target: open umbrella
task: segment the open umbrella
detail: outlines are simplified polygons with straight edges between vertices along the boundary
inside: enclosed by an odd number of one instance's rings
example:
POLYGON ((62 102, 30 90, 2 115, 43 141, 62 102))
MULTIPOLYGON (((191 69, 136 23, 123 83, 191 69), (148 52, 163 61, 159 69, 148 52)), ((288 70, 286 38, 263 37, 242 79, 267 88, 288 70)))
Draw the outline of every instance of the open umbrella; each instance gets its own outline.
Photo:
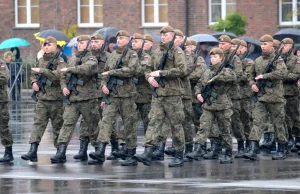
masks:
POLYGON ((37 35, 38 37, 45 38, 49 36, 53 36, 52 37, 56 38, 56 40, 63 41, 67 41, 69 40, 61 31, 50 29, 52 30, 45 30, 41 32, 37 35))
POLYGON ((249 44, 253 44, 254 48, 251 49, 251 46, 250 49, 252 50, 248 57, 249 58, 253 59, 254 61, 257 57, 261 56, 262 50, 261 51, 260 41, 257 40, 253 38, 244 36, 245 37, 240 37, 237 39, 244 40, 246 42, 247 42, 249 48, 249 44))
MULTIPOLYGON (((34 34, 35 38, 40 41, 41 45, 45 40, 45 39, 46 38, 42 37, 37 36, 41 33, 39 32, 38 32, 34 34)), ((62 40, 57 40, 57 44, 61 46, 65 45, 66 43, 66 41, 62 40)))
POLYGON ((197 42, 203 42, 208 43, 212 45, 216 45, 218 44, 218 40, 213 36, 208 34, 195 34, 197 35, 190 36, 189 39, 194 40, 197 42))
POLYGON ((120 29, 115 27, 106 27, 99 29, 100 30, 96 30, 93 34, 100 34, 104 37, 102 38, 111 37, 115 37, 117 32, 121 30, 120 29))
POLYGON ((11 39, 4 40, 0 45, 0 49, 5 49, 9 48, 18 47, 30 46, 31 44, 27 41, 25 39, 19 38, 9 38, 11 39))
POLYGON ((223 35, 227 35, 231 38, 237 38, 237 36, 233 33, 224 31, 222 32, 216 32, 212 34, 211 35, 218 39, 219 37, 223 35))
POLYGON ((273 36, 273 38, 274 38, 281 41, 282 40, 285 38, 289 38, 294 39, 292 40, 296 43, 300 43, 300 29, 290 28, 285 28, 287 29, 283 29, 276 32, 273 36))
POLYGON ((78 41, 77 40, 78 36, 75 36, 77 37, 72 38, 67 45, 69 47, 77 47, 78 45, 78 41))

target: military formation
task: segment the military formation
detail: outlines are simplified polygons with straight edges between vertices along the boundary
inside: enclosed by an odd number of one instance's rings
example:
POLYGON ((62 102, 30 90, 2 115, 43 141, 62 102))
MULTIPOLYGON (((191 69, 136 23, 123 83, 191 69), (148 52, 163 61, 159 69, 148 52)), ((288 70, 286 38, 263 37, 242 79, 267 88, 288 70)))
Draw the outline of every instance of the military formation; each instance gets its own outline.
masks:
MULTIPOLYGON (((173 156, 168 167, 181 167, 186 162, 218 159, 221 164, 233 163, 233 157, 256 161, 261 150, 275 151, 272 160, 284 160, 290 151, 300 153, 300 132, 299 91, 297 83, 300 78, 300 59, 293 54, 294 44, 293 39, 285 38, 279 43, 267 34, 260 37, 262 55, 254 61, 249 58, 248 44, 244 41, 224 35, 219 37, 219 46, 210 50, 211 65, 207 67, 201 55, 200 43, 187 39, 181 30, 166 26, 160 30, 161 42, 155 50, 153 47, 153 38, 148 34, 143 35, 138 33, 130 34, 122 29, 116 34, 117 48, 110 53, 106 51, 107 43, 101 34, 83 35, 78 36, 78 50, 75 58, 66 64, 56 51, 56 39, 50 36, 42 43, 45 53, 32 70, 31 82, 33 91, 32 98, 37 101, 34 122, 29 142, 31 146, 27 154, 20 156, 24 160, 38 162, 38 148, 50 118, 53 129, 53 143, 58 152, 50 158, 51 163, 65 163, 67 148, 79 118, 83 116, 80 125, 80 149, 73 159, 87 162, 90 165, 101 165, 107 160, 120 160, 122 166, 136 166, 139 162, 150 167, 152 161, 163 161, 166 155, 173 156), (137 131, 140 121, 144 123, 144 153, 136 153, 137 143, 137 131), (172 133, 172 146, 166 148, 168 133, 172 133), (122 126, 118 130, 115 125, 118 117, 122 118, 122 126), (233 155, 233 136, 237 141, 237 152, 233 155), (95 152, 87 153, 89 142, 95 148, 95 152), (106 147, 110 143, 111 153, 106 155, 106 147), (259 145, 262 134, 265 140, 259 145), (211 146, 206 146, 209 138, 211 146)), ((5 149, 4 155, 0 162, 10 162, 14 160, 12 150, 13 139, 8 126, 9 116, 8 109, 7 82, 9 78, 9 71, 4 62, 0 60, 0 128, 1 142, 5 149)))

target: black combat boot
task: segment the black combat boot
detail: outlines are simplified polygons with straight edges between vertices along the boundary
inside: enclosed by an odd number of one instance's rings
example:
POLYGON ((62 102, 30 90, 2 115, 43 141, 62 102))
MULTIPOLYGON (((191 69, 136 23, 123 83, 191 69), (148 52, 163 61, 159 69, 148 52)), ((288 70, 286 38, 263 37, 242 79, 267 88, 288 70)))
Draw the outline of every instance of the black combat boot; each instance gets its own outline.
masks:
POLYGON ((244 142, 245 141, 242 140, 238 141, 238 147, 237 154, 233 157, 238 158, 243 158, 244 150, 244 142))
POLYGON ((105 150, 107 143, 100 142, 98 147, 99 147, 96 152, 91 152, 89 155, 89 157, 93 159, 93 160, 97 160, 98 162, 102 162, 102 164, 105 160, 105 150))
POLYGON ((270 137, 270 133, 272 132, 264 132, 263 137, 264 135, 263 140, 263 141, 259 147, 261 149, 267 149, 266 146, 269 141, 270 137))
POLYGON ((295 143, 295 141, 292 135, 290 133, 288 140, 288 149, 290 150, 293 146, 295 143))
POLYGON ((164 161, 164 154, 165 146, 165 142, 160 142, 158 147, 157 148, 153 153, 152 156, 152 160, 155 161, 155 160, 160 161, 164 161))
POLYGON ((245 148, 244 153, 245 153, 249 152, 250 148, 250 140, 246 140, 245 144, 245 148))
POLYGON ((59 149, 56 155, 50 158, 51 159, 51 163, 65 163, 66 161, 66 155, 67 145, 65 144, 60 144, 59 147, 59 149))
POLYGON ((152 157, 153 151, 154 148, 152 147, 145 147, 144 152, 145 153, 139 154, 135 154, 134 156, 134 160, 135 158, 138 162, 142 162, 145 165, 150 166, 151 164, 152 157))
POLYGON ((265 145, 264 149, 267 149, 271 151, 275 151, 276 149, 275 134, 276 133, 270 132, 269 133, 269 140, 265 145))
POLYGON ((112 151, 112 155, 118 159, 122 159, 125 160, 127 156, 128 152, 127 154, 128 151, 127 144, 123 143, 121 144, 121 148, 113 152, 112 151))
POLYGON ((193 144, 192 143, 190 144, 186 144, 185 146, 184 161, 185 162, 192 162, 193 160, 194 159, 187 158, 187 154, 194 152, 193 151, 193 144))
POLYGON ((217 159, 218 159, 219 150, 219 146, 218 142, 212 141, 211 142, 211 148, 210 152, 207 152, 209 153, 203 155, 203 158, 206 159, 210 160, 217 159))
POLYGON ((285 159, 285 150, 284 152, 286 145, 287 144, 279 144, 278 142, 278 148, 277 153, 272 156, 272 160, 281 160, 285 159))
POLYGON ((298 139, 295 144, 297 149, 300 150, 300 137, 296 137, 296 139, 298 139))
POLYGON ((171 147, 167 147, 164 152, 166 155, 175 157, 175 149, 172 145, 171 147))
POLYGON ((38 145, 40 145, 36 143, 32 143, 30 149, 27 154, 21 156, 22 159, 25 160, 30 160, 32 162, 37 162, 38 160, 37 155, 38 145))
POLYGON ((298 151, 300 147, 300 137, 295 137, 295 142, 292 148, 291 147, 291 152, 298 152, 298 151))
MULTIPOLYGON (((94 159, 88 161, 88 165, 99 165, 103 164, 103 162, 96 160, 92 160, 94 159)), ((99 147, 95 147, 95 152, 99 152, 99 147)))
POLYGON ((121 165, 124 166, 137 166, 137 161, 134 157, 134 156, 136 153, 136 148, 130 149, 128 147, 128 155, 126 159, 127 160, 121 161, 121 165))
POLYGON ((194 150, 194 151, 187 154, 186 157, 190 159, 193 159, 198 161, 202 159, 202 158, 205 153, 204 149, 204 145, 203 145, 199 143, 195 143, 194 150))
POLYGON ((243 158, 253 160, 257 160, 257 156, 256 151, 258 148, 258 141, 252 141, 251 139, 250 144, 250 148, 248 152, 246 153, 244 153, 243 158))
POLYGON ((109 160, 117 160, 117 159, 113 154, 113 152, 118 152, 119 150, 119 145, 117 141, 111 141, 111 152, 107 157, 106 159, 109 160))
POLYGON ((220 162, 222 164, 228 164, 233 162, 232 153, 232 149, 227 149, 226 148, 224 157, 221 157, 220 162))
POLYGON ((170 167, 180 167, 184 165, 183 154, 182 150, 181 152, 175 152, 175 156, 172 161, 167 165, 170 167))
POLYGON ((88 146, 89 142, 87 141, 81 140, 80 143, 80 148, 78 154, 74 155, 73 158, 77 160, 85 161, 88 160, 87 149, 88 151, 88 146))
POLYGON ((0 157, 0 162, 10 162, 14 160, 14 158, 12 152, 12 146, 10 147, 5 147, 5 150, 4 155, 1 159, 0 157))

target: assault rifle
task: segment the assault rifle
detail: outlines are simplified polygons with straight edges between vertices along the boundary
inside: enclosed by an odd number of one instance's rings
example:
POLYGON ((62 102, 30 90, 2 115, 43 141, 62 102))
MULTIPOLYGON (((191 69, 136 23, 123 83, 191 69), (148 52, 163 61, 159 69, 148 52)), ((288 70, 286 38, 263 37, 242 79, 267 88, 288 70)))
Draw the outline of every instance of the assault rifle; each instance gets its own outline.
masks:
MULTIPOLYGON (((163 55, 159 64, 156 69, 157 70, 164 70, 167 60, 169 53, 169 52, 171 49, 173 47, 176 36, 176 34, 175 32, 173 39, 171 41, 167 50, 163 55)), ((165 87, 165 85, 163 81, 163 78, 159 77, 156 77, 154 78, 159 85, 163 88, 165 87)), ((156 91, 157 89, 157 87, 153 87, 152 85, 151 92, 154 97, 158 97, 158 95, 156 91)))
MULTIPOLYGON (((115 95, 119 95, 118 94, 117 88, 116 90, 117 85, 123 85, 123 81, 119 79, 115 76, 110 75, 109 80, 108 79, 107 86, 108 90, 113 92, 115 95)), ((123 52, 121 56, 114 67, 114 69, 118 69, 122 68, 123 63, 123 59, 126 55, 130 47, 130 43, 132 39, 133 38, 131 38, 127 46, 123 52)), ((104 94, 103 101, 104 102, 107 104, 110 104, 110 102, 107 94, 104 94)))
MULTIPOLYGON (((262 74, 270 73, 272 70, 274 64, 278 59, 281 56, 283 48, 280 48, 281 47, 281 43, 279 46, 279 49, 275 54, 275 57, 270 61, 269 62, 264 71, 262 74)), ((271 80, 267 79, 261 79, 257 81, 257 87, 262 94, 265 94, 265 87, 272 88, 273 85, 271 80)), ((252 96, 251 98, 255 104, 258 100, 258 93, 255 92, 252 96)))
MULTIPOLYGON (((72 92, 74 92, 75 95, 78 95, 79 93, 76 88, 78 84, 79 85, 84 86, 84 82, 78 78, 76 74, 70 73, 68 73, 67 76, 67 88, 70 92, 70 94, 64 97, 63 101, 67 104, 70 105, 71 103, 69 99, 72 92)), ((89 40, 86 47, 81 55, 79 60, 76 63, 76 65, 82 65, 82 58, 87 54, 90 42, 90 40, 89 40)))
MULTIPOLYGON (((102 61, 100 56, 103 51, 104 51, 106 46, 108 42, 108 36, 107 36, 104 42, 104 44, 102 44, 102 45, 99 52, 97 58, 96 56, 98 63, 100 62, 104 62, 106 61, 102 61)), ((97 73, 97 79, 101 79, 102 78, 102 74, 101 73, 97 73)))
MULTIPOLYGON (((217 98, 217 92, 216 94, 213 90, 213 82, 209 82, 211 83, 207 83, 203 89, 202 88, 201 95, 204 100, 203 102, 199 102, 196 108, 198 109, 202 109, 202 105, 205 103, 207 103, 207 105, 211 105, 212 104, 210 98, 210 97, 217 98)), ((212 79, 213 78, 220 74, 224 67, 225 68, 233 68, 230 63, 238 50, 240 46, 240 44, 238 44, 236 48, 231 54, 221 65, 215 74, 212 75, 212 79)))
MULTIPOLYGON (((44 95, 46 92, 45 88, 46 84, 48 86, 52 86, 53 83, 48 78, 42 74, 40 74, 38 78, 37 84, 39 88, 39 91, 33 91, 32 96, 31 94, 31 98, 36 102, 38 101, 37 95, 40 90, 41 90, 44 95)), ((52 71, 54 70, 54 64, 53 64, 55 59, 56 59, 60 56, 60 52, 57 52, 53 58, 49 61, 46 68, 52 71)))
POLYGON ((181 44, 180 47, 183 51, 184 49, 184 48, 187 38, 187 36, 185 36, 184 40, 181 44))
MULTIPOLYGON (((143 39, 143 42, 140 49, 139 50, 137 54, 138 59, 139 59, 143 51, 145 41, 143 39)), ((133 78, 133 83, 136 85, 138 85, 139 81, 139 79, 137 78, 133 78)))

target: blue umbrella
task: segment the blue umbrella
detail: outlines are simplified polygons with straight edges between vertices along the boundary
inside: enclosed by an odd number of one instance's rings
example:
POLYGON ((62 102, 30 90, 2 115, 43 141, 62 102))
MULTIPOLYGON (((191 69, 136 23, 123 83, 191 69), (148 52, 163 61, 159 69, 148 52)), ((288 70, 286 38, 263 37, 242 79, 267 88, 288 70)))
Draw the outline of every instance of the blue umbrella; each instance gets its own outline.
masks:
POLYGON ((214 44, 218 44, 218 40, 214 37, 212 35, 206 34, 195 34, 197 35, 190 36, 189 39, 194 40, 197 42, 203 43, 202 42, 214 44))
POLYGON ((12 38, 8 39, 4 41, 0 44, 0 49, 4 49, 16 47, 30 46, 31 44, 27 41, 25 39, 19 38, 12 38))
POLYGON ((78 36, 75 36, 77 37, 72 38, 67 45, 69 47, 77 47, 78 45, 78 41, 77 40, 78 36))

